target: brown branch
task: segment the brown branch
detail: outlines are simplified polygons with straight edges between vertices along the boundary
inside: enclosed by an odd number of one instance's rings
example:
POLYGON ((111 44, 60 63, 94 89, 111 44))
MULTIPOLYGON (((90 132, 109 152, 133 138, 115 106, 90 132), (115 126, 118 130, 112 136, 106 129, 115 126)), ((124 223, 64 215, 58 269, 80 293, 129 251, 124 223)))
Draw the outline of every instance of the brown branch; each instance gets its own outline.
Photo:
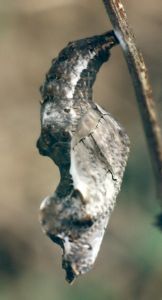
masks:
POLYGON ((151 156, 155 177, 157 188, 157 195, 161 201, 162 206, 162 136, 158 119, 155 109, 155 102, 153 98, 152 91, 148 76, 148 72, 141 52, 137 49, 134 36, 128 25, 127 16, 123 5, 120 0, 103 0, 106 9, 109 17, 114 29, 116 35, 118 39, 123 50, 124 54, 132 80, 135 91, 138 104, 143 123, 145 133, 151 156))

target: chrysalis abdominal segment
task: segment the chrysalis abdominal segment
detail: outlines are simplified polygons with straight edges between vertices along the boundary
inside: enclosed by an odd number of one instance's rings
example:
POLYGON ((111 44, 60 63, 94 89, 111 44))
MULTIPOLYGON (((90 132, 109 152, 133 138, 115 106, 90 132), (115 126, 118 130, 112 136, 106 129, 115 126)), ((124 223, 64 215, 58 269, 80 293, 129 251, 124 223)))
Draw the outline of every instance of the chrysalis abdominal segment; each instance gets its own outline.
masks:
POLYGON ((98 253, 109 217, 113 208, 120 188, 129 150, 129 140, 124 130, 112 116, 104 110, 92 100, 92 88, 98 71, 103 63, 107 61, 110 55, 109 51, 111 47, 118 43, 113 31, 101 35, 76 41, 68 44, 53 61, 50 69, 46 76, 45 82, 41 88, 42 99, 41 112, 41 134, 37 143, 38 148, 41 154, 48 156, 58 165, 60 172, 60 182, 56 190, 52 196, 46 198, 41 205, 40 212, 40 218, 43 230, 53 241, 61 246, 63 250, 63 258, 62 263, 63 267, 66 271, 66 279, 71 283, 78 275, 83 274, 91 269, 98 253))

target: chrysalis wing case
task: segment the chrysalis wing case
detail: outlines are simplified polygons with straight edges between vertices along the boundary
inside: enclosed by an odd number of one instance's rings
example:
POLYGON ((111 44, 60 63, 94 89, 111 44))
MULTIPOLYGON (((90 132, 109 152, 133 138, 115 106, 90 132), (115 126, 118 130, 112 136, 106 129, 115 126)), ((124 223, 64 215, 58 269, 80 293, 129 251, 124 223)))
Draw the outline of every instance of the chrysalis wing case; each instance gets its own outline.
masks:
POLYGON ((57 58, 53 60, 52 65, 41 88, 42 99, 41 110, 41 134, 37 144, 39 150, 42 155, 48 156, 59 166, 61 180, 53 195, 46 198, 42 203, 40 209, 40 218, 43 230, 53 241, 61 246, 63 250, 63 256, 62 265, 66 272, 66 278, 70 283, 79 275, 85 273, 91 269, 97 256, 108 221, 110 215, 114 206, 120 188, 129 150, 129 140, 125 131, 112 116, 98 105, 92 101, 92 87, 99 69, 103 63, 107 61, 110 55, 109 51, 111 47, 118 43, 113 32, 109 32, 102 35, 84 39, 69 43, 66 48, 62 50, 57 58))

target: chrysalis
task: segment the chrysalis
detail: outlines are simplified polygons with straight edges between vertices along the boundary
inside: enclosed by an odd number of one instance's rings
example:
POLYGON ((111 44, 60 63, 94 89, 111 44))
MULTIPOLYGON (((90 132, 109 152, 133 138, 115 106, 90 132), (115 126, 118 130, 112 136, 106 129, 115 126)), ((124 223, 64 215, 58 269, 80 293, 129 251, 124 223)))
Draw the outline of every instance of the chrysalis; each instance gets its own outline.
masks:
POLYGON ((48 156, 58 165, 60 172, 60 182, 54 194, 43 201, 40 208, 40 218, 43 230, 53 241, 61 246, 63 250, 62 266, 66 271, 66 278, 70 283, 79 275, 85 273, 91 269, 96 259, 109 218, 113 208, 120 188, 129 150, 129 140, 127 135, 124 130, 114 118, 92 100, 92 87, 99 69, 103 63, 107 61, 110 55, 109 51, 111 47, 118 43, 113 32, 109 32, 102 35, 84 39, 69 43, 60 53, 57 58, 53 60, 52 65, 41 88, 42 97, 41 114, 41 134, 37 144, 39 150, 42 155, 48 156))

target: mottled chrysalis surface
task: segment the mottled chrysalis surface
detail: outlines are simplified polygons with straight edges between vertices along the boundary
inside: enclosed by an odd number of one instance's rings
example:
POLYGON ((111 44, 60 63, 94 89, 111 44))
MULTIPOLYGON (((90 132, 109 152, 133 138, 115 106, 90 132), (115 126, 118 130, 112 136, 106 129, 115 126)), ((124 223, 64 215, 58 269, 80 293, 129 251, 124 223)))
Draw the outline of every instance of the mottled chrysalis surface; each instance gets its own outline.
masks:
POLYGON ((79 275, 85 273, 91 269, 96 259, 110 215, 113 209, 120 188, 129 150, 129 140, 125 131, 113 117, 92 100, 92 87, 96 78, 97 73, 103 63, 107 61, 110 55, 109 49, 118 43, 113 32, 109 32, 102 35, 84 39, 69 43, 59 54, 57 58, 53 60, 52 65, 41 88, 42 99, 41 108, 41 134, 37 143, 38 148, 41 154, 48 156, 58 165, 60 172, 60 182, 54 194, 46 198, 42 203, 40 209, 40 218, 43 230, 53 241, 61 246, 63 250, 62 265, 66 272, 66 278, 70 283, 79 275))

